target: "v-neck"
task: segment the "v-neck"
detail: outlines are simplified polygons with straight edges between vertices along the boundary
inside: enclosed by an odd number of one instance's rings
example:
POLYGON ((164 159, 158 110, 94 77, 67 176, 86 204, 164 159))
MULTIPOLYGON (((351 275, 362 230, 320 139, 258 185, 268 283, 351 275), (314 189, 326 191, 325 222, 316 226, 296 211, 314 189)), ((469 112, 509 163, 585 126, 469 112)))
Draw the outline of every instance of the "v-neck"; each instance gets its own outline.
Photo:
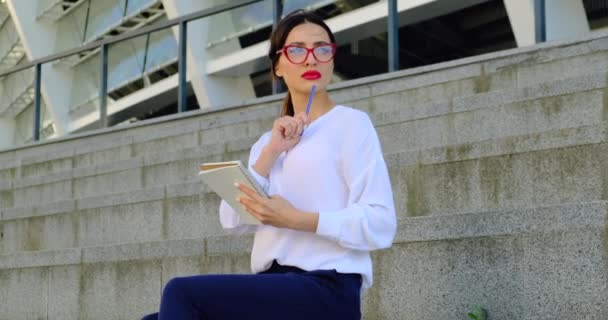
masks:
POLYGON ((317 124, 324 121, 323 120, 329 117, 329 115, 333 113, 336 109, 341 108, 341 106, 339 105, 335 105, 335 106, 331 108, 331 109, 324 113, 313 121, 305 128, 304 132, 308 131, 307 130, 315 127, 319 125, 317 124))

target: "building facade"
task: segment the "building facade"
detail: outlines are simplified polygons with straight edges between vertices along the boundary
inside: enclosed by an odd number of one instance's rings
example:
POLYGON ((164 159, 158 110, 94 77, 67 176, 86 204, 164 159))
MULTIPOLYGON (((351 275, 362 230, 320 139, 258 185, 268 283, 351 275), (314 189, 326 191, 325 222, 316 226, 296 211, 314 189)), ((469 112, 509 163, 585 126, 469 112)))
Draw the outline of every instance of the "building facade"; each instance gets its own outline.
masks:
MULTIPOLYGON (((4 76, 6 70, 57 53, 86 45, 156 23, 231 2, 224 0, 3 0, 0 4, 0 148, 4 149, 33 142, 34 67, 4 76)), ((399 68, 403 69, 534 44, 542 40, 537 37, 538 23, 535 19, 538 1, 532 0, 399 0, 397 4, 399 27, 399 68)), ((188 109, 215 109, 239 103, 244 100, 273 94, 267 58, 268 40, 273 21, 273 0, 267 0, 188 23, 187 51, 188 109)), ((113 44, 108 51, 107 111, 110 125, 115 126, 176 112, 177 107, 178 29, 172 28, 113 44)), ((387 1, 359 0, 283 0, 283 15, 299 7, 313 10, 323 16, 337 36, 340 57, 336 62, 334 82, 343 81, 388 72, 387 1)), ((49 139, 96 128, 99 120, 100 53, 97 48, 42 65, 41 90, 41 139, 49 139)), ((546 0, 543 25, 547 41, 572 38, 608 26, 608 0, 546 0)))

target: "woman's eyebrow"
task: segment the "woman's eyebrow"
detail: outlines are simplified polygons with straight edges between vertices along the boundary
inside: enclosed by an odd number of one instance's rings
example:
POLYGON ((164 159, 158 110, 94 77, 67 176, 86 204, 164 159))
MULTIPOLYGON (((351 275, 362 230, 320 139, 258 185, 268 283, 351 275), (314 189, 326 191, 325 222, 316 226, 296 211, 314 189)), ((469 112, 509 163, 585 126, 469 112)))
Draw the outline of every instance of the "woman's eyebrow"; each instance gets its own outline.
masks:
MULTIPOLYGON (((313 46, 328 44, 330 42, 324 41, 318 41, 313 43, 313 46)), ((300 42, 296 41, 297 42, 293 42, 289 43, 289 45, 293 45, 304 46, 305 44, 304 42, 300 42)))

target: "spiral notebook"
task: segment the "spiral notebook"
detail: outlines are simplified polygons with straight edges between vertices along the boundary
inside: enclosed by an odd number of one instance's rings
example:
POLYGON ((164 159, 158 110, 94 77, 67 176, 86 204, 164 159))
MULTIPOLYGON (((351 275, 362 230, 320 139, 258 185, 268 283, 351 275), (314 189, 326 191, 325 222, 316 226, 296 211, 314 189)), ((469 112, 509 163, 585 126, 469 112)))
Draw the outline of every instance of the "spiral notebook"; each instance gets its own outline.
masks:
POLYGON ((255 190, 260 196, 268 198, 266 193, 251 174, 246 166, 240 161, 231 161, 227 162, 207 163, 200 165, 199 174, 204 182, 216 193, 232 207, 241 216, 241 223, 248 224, 262 224, 242 207, 242 205, 235 199, 243 193, 237 189, 233 184, 236 182, 246 185, 255 190))

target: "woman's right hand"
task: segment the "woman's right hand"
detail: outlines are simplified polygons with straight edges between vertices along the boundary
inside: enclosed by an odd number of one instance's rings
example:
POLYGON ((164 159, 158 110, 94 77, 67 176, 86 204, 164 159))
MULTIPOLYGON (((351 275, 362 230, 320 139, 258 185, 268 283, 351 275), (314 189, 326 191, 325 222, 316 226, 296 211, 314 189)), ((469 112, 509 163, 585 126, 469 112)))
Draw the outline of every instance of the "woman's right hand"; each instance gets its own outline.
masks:
POLYGON ((306 125, 309 125, 309 120, 306 114, 302 112, 297 114, 294 116, 284 116, 275 120, 271 131, 271 137, 267 147, 277 153, 290 150, 292 148, 300 141, 302 133, 306 125))

